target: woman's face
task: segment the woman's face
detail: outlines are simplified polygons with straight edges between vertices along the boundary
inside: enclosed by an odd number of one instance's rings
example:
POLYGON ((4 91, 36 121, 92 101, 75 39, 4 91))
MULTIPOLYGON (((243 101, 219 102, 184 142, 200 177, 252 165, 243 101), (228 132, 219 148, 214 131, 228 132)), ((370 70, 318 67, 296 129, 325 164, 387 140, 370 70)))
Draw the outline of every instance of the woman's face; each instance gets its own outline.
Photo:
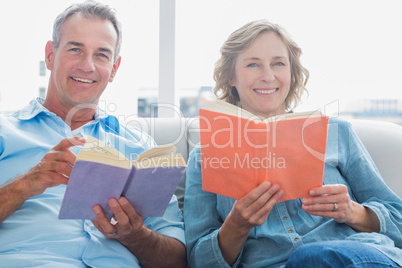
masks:
POLYGON ((275 32, 263 32, 255 39, 253 43, 238 55, 235 65, 235 73, 234 77, 231 81, 230 85, 236 87, 242 104, 242 108, 256 115, 264 118, 285 113, 285 100, 290 90, 291 78, 291 72, 288 51, 285 45, 275 32))

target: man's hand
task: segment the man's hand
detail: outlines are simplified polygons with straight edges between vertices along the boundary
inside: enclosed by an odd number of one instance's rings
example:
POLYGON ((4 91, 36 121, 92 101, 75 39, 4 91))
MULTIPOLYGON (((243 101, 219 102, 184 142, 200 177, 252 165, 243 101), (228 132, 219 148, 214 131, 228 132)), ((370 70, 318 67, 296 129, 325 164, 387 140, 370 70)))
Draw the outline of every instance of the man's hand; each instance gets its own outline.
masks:
POLYGON ((72 168, 75 163, 76 158, 75 154, 70 151, 69 148, 76 145, 82 145, 85 143, 85 139, 76 137, 78 138, 65 138, 58 144, 49 151, 37 165, 30 169, 27 173, 20 177, 25 189, 30 189, 29 197, 43 193, 47 188, 57 186, 61 184, 67 184, 72 168))
POLYGON ((131 205, 125 197, 120 197, 118 201, 113 198, 108 201, 108 203, 114 214, 115 221, 110 222, 105 216, 102 209, 99 205, 95 205, 93 209, 98 221, 92 221, 95 227, 99 229, 106 237, 115 239, 119 240, 122 244, 126 244, 131 241, 132 236, 140 231, 143 227, 143 218, 139 216, 131 205))
POLYGON ((0 214, 0 223, 12 214, 30 197, 43 193, 47 188, 56 186, 62 184, 67 184, 70 173, 75 162, 76 156, 68 149, 73 146, 84 144, 85 140, 81 138, 65 138, 49 152, 44 157, 40 162, 26 173, 18 177, 4 185, 0 186, 0 214))
POLYGON ((98 221, 92 221, 95 227, 107 237, 120 241, 139 261, 142 267, 178 267, 187 267, 185 246, 179 241, 171 237, 160 234, 144 225, 143 217, 139 216, 133 207, 124 196, 117 199, 111 198, 108 203, 114 214, 115 221, 110 222, 105 216, 100 205, 94 205, 93 209, 98 221))

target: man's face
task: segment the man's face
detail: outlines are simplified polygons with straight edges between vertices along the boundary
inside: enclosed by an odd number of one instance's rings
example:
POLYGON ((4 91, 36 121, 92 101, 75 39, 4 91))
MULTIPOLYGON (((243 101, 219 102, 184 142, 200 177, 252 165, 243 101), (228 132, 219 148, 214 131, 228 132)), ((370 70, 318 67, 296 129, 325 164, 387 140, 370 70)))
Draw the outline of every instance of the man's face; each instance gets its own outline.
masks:
POLYGON ((86 18, 79 13, 77 13, 68 18, 62 26, 59 47, 55 50, 52 43, 48 44, 46 51, 47 66, 51 73, 49 88, 49 93, 54 97, 66 108, 71 108, 79 104, 97 104, 101 95, 107 86, 108 82, 112 82, 121 60, 114 61, 118 37, 115 29, 110 21, 96 18, 86 18))

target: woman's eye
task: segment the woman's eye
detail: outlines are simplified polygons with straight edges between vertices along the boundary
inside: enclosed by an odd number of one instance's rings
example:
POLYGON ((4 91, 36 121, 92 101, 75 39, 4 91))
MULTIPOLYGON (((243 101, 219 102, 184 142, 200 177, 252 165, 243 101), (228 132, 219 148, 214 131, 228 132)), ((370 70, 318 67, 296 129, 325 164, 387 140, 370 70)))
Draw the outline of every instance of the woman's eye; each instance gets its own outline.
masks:
POLYGON ((259 66, 255 63, 250 63, 252 64, 248 64, 247 67, 255 67, 259 66))
POLYGON ((284 66, 286 65, 282 62, 277 62, 273 64, 276 66, 284 66))

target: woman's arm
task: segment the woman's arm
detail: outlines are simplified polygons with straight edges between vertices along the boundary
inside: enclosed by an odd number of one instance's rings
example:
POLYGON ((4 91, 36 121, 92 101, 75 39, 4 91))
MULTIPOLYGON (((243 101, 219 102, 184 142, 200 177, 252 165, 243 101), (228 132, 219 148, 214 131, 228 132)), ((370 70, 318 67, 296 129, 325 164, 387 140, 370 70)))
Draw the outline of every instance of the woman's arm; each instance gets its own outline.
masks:
POLYGON ((266 220, 273 207, 283 195, 283 191, 280 190, 278 185, 273 185, 269 182, 265 182, 260 185, 251 191, 243 198, 235 202, 234 206, 225 220, 219 232, 218 236, 219 246, 223 256, 227 263, 232 266, 236 261, 239 256, 250 231, 254 227, 262 225, 266 220))
POLYGON ((202 184, 200 158, 200 151, 198 146, 191 152, 188 164, 185 196, 184 209, 183 213, 184 215, 187 250, 190 267, 235 267, 248 236, 249 232, 254 226, 258 226, 265 222, 274 204, 282 197, 283 193, 278 186, 271 185, 268 181, 261 184, 240 200, 236 201, 230 198, 220 198, 220 208, 226 211, 228 216, 222 215, 222 211, 218 211, 218 199, 216 194, 206 192, 202 190, 202 184))
POLYGON ((328 136, 327 151, 333 151, 337 156, 336 163, 333 159, 331 165, 334 165, 348 185, 326 185, 319 189, 316 189, 311 193, 313 197, 303 200, 303 209, 314 215, 319 215, 325 217, 333 217, 337 222, 342 222, 361 232, 379 232, 391 238, 398 247, 402 246, 402 200, 386 185, 372 159, 360 140, 349 123, 336 119, 331 119, 328 136), (334 202, 337 206, 337 210, 334 212, 334 202))

